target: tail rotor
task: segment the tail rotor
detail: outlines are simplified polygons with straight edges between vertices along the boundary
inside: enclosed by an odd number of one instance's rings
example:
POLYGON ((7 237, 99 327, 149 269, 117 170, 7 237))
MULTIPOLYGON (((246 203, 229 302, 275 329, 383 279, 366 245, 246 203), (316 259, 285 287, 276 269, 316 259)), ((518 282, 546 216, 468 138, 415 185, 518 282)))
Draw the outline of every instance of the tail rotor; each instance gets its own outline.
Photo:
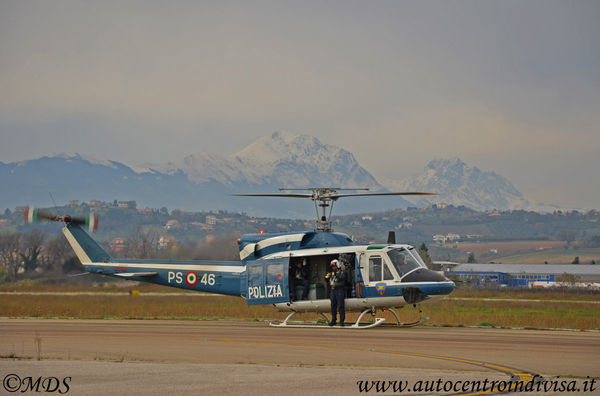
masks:
POLYGON ((63 216, 55 215, 48 211, 43 209, 39 209, 32 207, 27 207, 24 213, 25 224, 32 224, 37 223, 43 220, 50 221, 63 222, 67 224, 75 224, 84 226, 91 232, 95 232, 98 227, 98 215, 95 213, 91 213, 87 216, 75 216, 65 215, 63 216))

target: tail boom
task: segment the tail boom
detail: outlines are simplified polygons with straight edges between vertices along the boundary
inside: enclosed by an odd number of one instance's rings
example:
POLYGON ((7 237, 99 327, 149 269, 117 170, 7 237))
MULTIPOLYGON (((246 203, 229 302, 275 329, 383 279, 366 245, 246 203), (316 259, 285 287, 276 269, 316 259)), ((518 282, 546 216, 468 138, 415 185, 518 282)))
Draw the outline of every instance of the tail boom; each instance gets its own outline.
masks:
POLYGON ((89 272, 121 278, 154 283, 179 288, 223 294, 241 296, 241 282, 245 277, 246 266, 240 261, 217 261, 199 260, 187 261, 114 259, 88 234, 77 224, 67 224, 63 229, 64 234, 80 261, 89 272))

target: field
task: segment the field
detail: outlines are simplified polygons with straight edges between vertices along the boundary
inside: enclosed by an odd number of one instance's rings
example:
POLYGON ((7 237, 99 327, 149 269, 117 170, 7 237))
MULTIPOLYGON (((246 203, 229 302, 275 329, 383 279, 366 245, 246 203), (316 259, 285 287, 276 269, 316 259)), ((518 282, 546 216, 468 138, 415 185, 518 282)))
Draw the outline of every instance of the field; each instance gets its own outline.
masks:
POLYGON ((580 264, 589 263, 593 260, 600 264, 600 248, 580 249, 564 249, 566 242, 562 241, 513 241, 509 242, 479 242, 460 243, 446 246, 456 246, 456 249, 466 252, 473 252, 477 262, 487 262, 491 261, 505 263, 534 264, 541 264, 546 261, 550 264, 570 264, 577 255, 580 259, 580 264))
POLYGON ((592 249, 572 249, 566 250, 564 249, 550 250, 500 257, 496 259, 496 262, 508 263, 531 264, 537 264, 544 263, 545 260, 550 264, 568 264, 572 263, 575 257, 579 257, 580 264, 590 264, 593 260, 600 265, 600 248, 594 248, 592 249))
MULTIPOLYGON (((238 320, 265 321, 284 318, 287 314, 278 312, 269 306, 259 306, 249 307, 241 298, 190 293, 173 293, 173 289, 150 286, 141 287, 139 296, 129 295, 128 291, 117 287, 104 288, 74 287, 65 289, 58 287, 5 287, 0 302, 0 316, 9 317, 159 319, 210 320, 238 320), (64 293, 77 293, 72 296, 64 293)), ((595 294, 560 291, 518 292, 467 290, 458 290, 449 298, 440 302, 422 305, 423 314, 430 317, 429 326, 479 326, 545 328, 600 329, 600 296, 595 294)), ((402 321, 409 322, 418 319, 418 312, 410 307, 398 311, 402 321)), ((317 320, 319 316, 312 314, 295 315, 298 320, 317 320)), ((383 314, 389 322, 394 320, 390 312, 383 314)), ((358 314, 350 314, 347 320, 355 319, 358 314)))

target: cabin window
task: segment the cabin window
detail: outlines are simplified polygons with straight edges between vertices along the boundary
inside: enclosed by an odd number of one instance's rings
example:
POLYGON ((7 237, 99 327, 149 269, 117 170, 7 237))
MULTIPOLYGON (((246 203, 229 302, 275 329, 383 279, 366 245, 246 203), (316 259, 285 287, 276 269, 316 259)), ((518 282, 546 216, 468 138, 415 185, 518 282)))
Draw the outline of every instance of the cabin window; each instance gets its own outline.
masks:
POLYGON ((261 284, 262 276, 263 276, 262 265, 258 265, 254 266, 249 266, 248 269, 248 284, 251 285, 257 285, 261 284))
POLYGON ((269 264, 266 266, 267 270, 267 275, 266 284, 271 285, 281 283, 283 279, 283 271, 284 267, 283 263, 277 263, 273 264, 269 264))
POLYGON ((387 262, 383 261, 382 256, 371 256, 369 259, 369 282, 376 282, 384 280, 393 280, 394 276, 387 262))

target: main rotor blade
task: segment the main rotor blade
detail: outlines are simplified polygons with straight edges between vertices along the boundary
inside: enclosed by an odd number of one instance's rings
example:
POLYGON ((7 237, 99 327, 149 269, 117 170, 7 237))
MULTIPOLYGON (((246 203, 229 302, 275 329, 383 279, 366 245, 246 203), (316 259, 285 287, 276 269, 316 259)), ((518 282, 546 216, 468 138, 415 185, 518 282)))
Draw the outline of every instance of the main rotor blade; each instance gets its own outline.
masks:
POLYGON ((328 198, 336 199, 338 198, 345 197, 368 196, 386 196, 409 195, 438 195, 437 193, 421 192, 383 192, 381 193, 366 193, 344 194, 337 194, 327 195, 328 198))
POLYGON ((293 190, 300 191, 323 191, 321 190, 336 191, 346 190, 357 191, 367 191, 370 189, 368 188, 347 188, 327 187, 315 187, 311 188, 279 188, 280 191, 295 191, 293 190))
POLYGON ((231 194, 234 196, 243 196, 264 197, 282 197, 303 198, 311 198, 314 196, 311 194, 298 194, 276 193, 256 193, 258 194, 250 193, 241 193, 239 194, 231 194))

